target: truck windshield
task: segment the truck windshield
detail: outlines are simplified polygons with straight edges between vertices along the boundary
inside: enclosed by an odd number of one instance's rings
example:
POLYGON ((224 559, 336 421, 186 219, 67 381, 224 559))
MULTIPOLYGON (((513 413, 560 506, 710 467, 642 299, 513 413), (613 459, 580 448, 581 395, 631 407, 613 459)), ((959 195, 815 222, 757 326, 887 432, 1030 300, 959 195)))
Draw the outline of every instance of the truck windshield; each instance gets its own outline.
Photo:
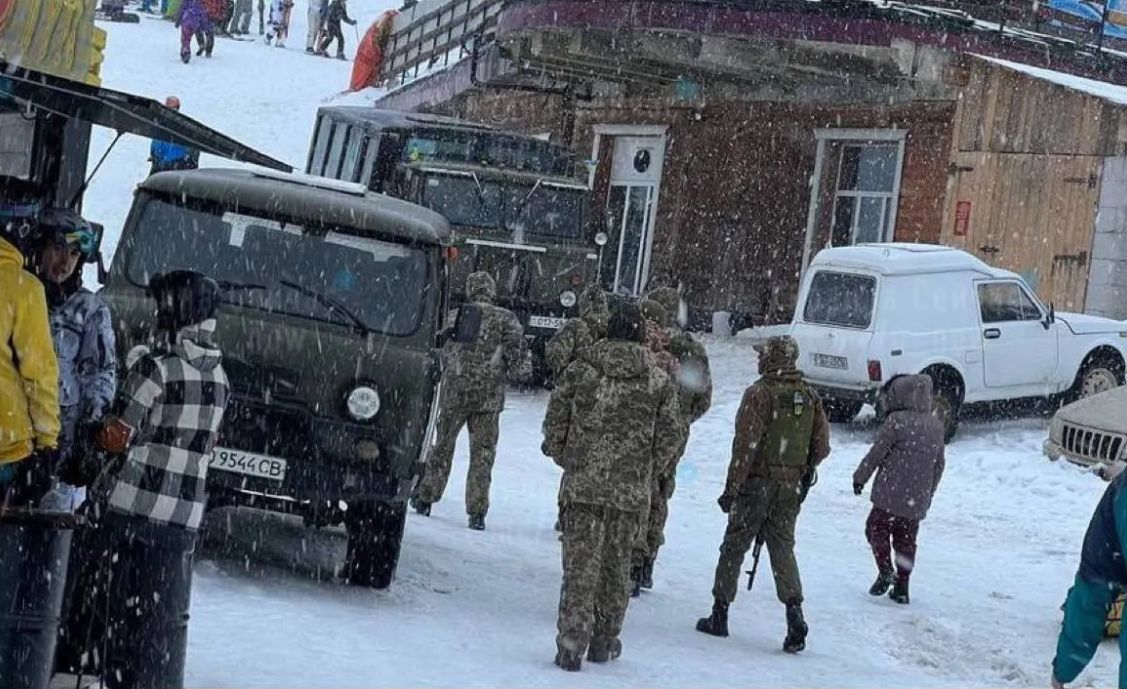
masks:
POLYGON ((867 328, 871 321, 877 281, 871 276, 825 271, 819 271, 813 277, 802 318, 808 323, 853 328, 867 328))
POLYGON ((586 190, 541 182, 504 183, 467 174, 451 174, 430 172, 426 178, 423 205, 443 215, 451 224, 493 229, 503 228, 521 241, 531 241, 536 237, 558 239, 579 239, 582 235, 586 190))
POLYGON ((563 187, 543 183, 532 186, 512 186, 507 189, 504 217, 506 226, 510 231, 541 237, 563 239, 579 239, 582 233, 585 190, 563 187))
POLYGON ((423 250, 361 236, 342 228, 288 224, 244 214, 215 212, 150 200, 145 206, 127 246, 127 275, 132 282, 143 287, 157 273, 178 269, 199 270, 220 282, 227 302, 246 308, 335 323, 395 336, 411 335, 419 324, 427 293, 427 258, 423 250))

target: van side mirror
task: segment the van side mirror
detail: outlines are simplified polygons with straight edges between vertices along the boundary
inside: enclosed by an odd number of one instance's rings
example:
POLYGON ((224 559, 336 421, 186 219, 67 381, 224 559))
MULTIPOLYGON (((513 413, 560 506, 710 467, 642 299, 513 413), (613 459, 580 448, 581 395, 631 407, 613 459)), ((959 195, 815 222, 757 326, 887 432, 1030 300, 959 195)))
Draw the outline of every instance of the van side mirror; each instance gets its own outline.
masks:
POLYGON ((1055 305, 1050 302, 1048 313, 1042 323, 1044 328, 1047 330, 1054 324, 1056 320, 1055 311, 1055 305))

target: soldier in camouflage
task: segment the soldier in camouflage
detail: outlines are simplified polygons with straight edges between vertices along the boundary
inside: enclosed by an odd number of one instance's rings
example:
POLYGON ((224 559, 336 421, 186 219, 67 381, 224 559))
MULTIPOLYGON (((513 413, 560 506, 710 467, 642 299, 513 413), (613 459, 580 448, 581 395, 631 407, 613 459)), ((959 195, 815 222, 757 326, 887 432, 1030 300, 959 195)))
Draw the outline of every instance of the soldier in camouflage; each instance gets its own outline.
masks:
POLYGON ((487 272, 475 272, 468 276, 466 283, 467 304, 462 309, 475 308, 480 316, 479 325, 466 341, 449 342, 445 352, 444 380, 435 441, 423 476, 412 499, 412 505, 420 514, 429 515, 432 504, 441 499, 450 474, 456 440, 463 426, 468 426, 470 441, 470 463, 467 477, 465 502, 471 529, 483 530, 489 503, 489 491, 499 432, 499 417, 504 405, 507 372, 517 376, 526 364, 523 330, 516 316, 508 310, 492 304, 496 297, 496 284, 487 272))
POLYGON ((554 381, 558 380, 566 368, 575 360, 582 349, 603 338, 607 327, 608 309, 606 294, 598 284, 590 284, 580 295, 578 301, 579 317, 569 319, 557 333, 550 339, 545 348, 545 357, 554 381))
POLYGON ((796 368, 799 347, 790 336, 772 337, 764 345, 758 346, 760 379, 745 391, 737 416, 731 461, 724 491, 718 502, 729 518, 715 574, 713 614, 697 622, 698 631, 718 636, 728 636, 727 612, 736 595, 741 565, 753 543, 761 539, 767 546, 779 600, 785 604, 788 629, 782 650, 795 654, 804 649, 808 629, 802 613, 802 587, 794 553, 796 521, 805 495, 814 479, 816 467, 829 453, 829 425, 820 399, 796 368))
POLYGON ((606 338, 589 347, 565 371, 551 397, 544 423, 543 452, 565 471, 560 492, 563 505, 563 578, 559 610, 556 664, 568 671, 580 670, 584 652, 590 662, 605 662, 621 655, 620 633, 629 599, 630 550, 649 503, 650 484, 654 473, 667 470, 680 444, 676 387, 665 373, 651 365, 641 344, 644 328, 637 306, 624 302, 613 306, 606 338))
POLYGON ((671 469, 654 478, 650 511, 646 526, 640 533, 634 550, 632 574, 635 594, 653 586, 653 570, 658 551, 664 543, 664 528, 668 515, 668 504, 674 493, 676 468, 687 443, 690 425, 706 413, 711 404, 712 384, 707 354, 703 346, 679 326, 683 305, 678 290, 671 288, 659 288, 650 292, 643 302, 650 314, 651 332, 659 323, 664 332, 663 338, 654 333, 650 338, 657 363, 670 373, 678 383, 681 431, 684 439, 671 469), (664 339, 665 345, 663 353, 660 346, 664 339))

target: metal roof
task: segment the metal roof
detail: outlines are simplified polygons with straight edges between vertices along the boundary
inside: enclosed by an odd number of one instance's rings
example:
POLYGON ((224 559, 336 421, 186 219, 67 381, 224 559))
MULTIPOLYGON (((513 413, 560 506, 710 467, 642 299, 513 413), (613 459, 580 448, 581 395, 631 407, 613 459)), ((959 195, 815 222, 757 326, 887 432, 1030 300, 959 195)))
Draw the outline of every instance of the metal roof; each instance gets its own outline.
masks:
POLYGON ((470 122, 456 118, 429 114, 388 110, 358 106, 333 106, 319 108, 319 114, 330 114, 336 119, 341 119, 359 123, 369 123, 386 128, 413 128, 422 126, 435 125, 473 130, 494 131, 494 127, 485 124, 470 122))
POLYGON ((958 271, 971 271, 980 273, 985 277, 1017 277, 1012 272, 990 266, 973 255, 957 249, 936 245, 905 243, 884 243, 828 248, 816 253, 810 267, 836 267, 856 269, 883 275, 895 275, 958 271))
POLYGON ((326 225, 343 227, 418 243, 445 245, 449 243, 449 225, 443 216, 420 206, 372 192, 362 194, 330 188, 318 183, 311 183, 307 175, 258 174, 250 171, 227 169, 203 169, 158 173, 141 182, 140 189, 157 194, 208 201, 244 213, 312 220, 326 225))

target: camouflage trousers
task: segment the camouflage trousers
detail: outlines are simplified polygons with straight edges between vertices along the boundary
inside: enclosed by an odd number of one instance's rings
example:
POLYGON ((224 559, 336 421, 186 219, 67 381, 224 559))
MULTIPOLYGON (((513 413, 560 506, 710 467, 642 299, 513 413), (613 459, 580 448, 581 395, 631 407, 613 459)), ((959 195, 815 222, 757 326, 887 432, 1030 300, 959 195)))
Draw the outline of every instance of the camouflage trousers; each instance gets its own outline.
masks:
POLYGON ((716 568, 713 595, 716 600, 730 603, 736 599, 743 562, 757 535, 762 534, 769 556, 778 598, 783 603, 802 602, 802 589, 798 565, 794 554, 796 521, 801 508, 801 487, 799 482, 753 477, 748 481, 730 509, 727 529, 720 550, 720 557, 716 568))
POLYGON ((635 512, 626 512, 603 506, 571 503, 562 508, 562 541, 563 577, 559 607, 557 648, 584 653, 593 638, 614 639, 620 634, 630 597, 630 553, 642 515, 635 512))
POLYGON ((666 476, 655 478, 652 483, 651 489, 650 506, 646 519, 642 520, 634 546, 633 553, 633 564, 640 567, 645 559, 655 560, 659 549, 665 543, 664 530, 669 512, 669 502, 675 490, 675 474, 670 474, 666 476))
POLYGON ((484 515, 488 512, 492 469, 495 459, 499 435, 499 411, 482 411, 453 407, 442 407, 439 412, 435 443, 430 453, 424 475, 415 494, 418 498, 429 503, 436 503, 442 498, 451 472, 456 440, 463 427, 468 426, 470 442, 470 458, 465 490, 465 504, 468 515, 484 515))

